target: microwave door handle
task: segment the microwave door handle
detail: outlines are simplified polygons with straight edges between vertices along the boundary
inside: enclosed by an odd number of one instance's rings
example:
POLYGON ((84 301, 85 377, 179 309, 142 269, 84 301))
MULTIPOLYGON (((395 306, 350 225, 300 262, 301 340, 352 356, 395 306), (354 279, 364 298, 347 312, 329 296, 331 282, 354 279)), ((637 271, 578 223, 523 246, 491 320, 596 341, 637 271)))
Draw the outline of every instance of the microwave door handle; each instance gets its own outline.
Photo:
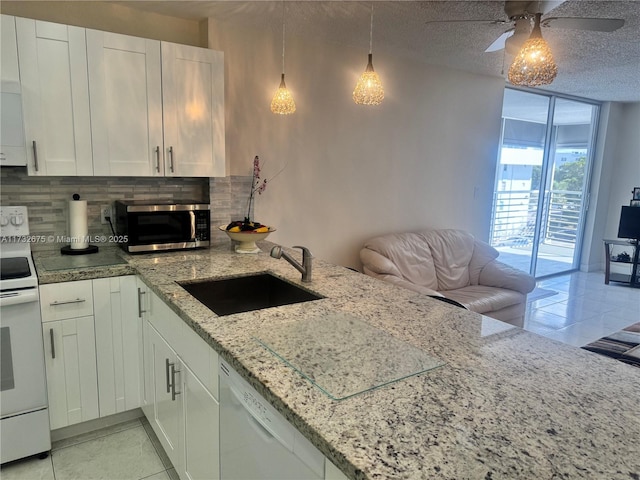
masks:
POLYGON ((190 241, 194 241, 196 238, 196 223, 195 212, 193 211, 189 211, 190 223, 190 227, 191 231, 190 236, 190 241))

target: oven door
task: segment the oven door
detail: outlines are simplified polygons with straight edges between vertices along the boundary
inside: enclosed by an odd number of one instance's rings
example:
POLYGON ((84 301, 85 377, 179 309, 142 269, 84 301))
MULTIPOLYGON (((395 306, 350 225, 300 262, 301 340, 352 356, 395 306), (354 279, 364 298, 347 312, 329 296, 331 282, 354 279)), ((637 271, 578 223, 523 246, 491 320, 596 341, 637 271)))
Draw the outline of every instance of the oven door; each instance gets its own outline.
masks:
POLYGON ((47 406, 45 371, 42 332, 38 291, 37 287, 25 289, 0 292, 0 403, 1 417, 4 418, 44 408, 47 406))

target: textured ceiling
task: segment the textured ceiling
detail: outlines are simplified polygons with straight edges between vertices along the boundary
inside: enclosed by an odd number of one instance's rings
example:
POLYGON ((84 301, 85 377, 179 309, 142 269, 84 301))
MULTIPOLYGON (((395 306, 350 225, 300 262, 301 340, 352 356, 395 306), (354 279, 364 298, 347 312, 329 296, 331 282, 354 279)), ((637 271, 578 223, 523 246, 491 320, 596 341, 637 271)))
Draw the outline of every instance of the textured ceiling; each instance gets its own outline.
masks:
MULTIPOLYGON (((374 1, 374 51, 403 56, 414 61, 446 66, 470 72, 499 76, 512 59, 501 51, 489 53, 483 51, 511 25, 491 21, 507 19, 504 1, 374 1)), ((546 90, 602 101, 640 102, 640 1, 596 1, 568 0, 564 2, 509 2, 510 8, 531 4, 529 10, 542 9, 550 17, 622 18, 626 25, 613 33, 543 28, 543 35, 552 49, 558 68, 558 77, 546 90)), ((286 0, 287 32, 293 37, 310 38, 359 48, 368 47, 370 3, 345 1, 292 1, 286 0)), ((197 19, 212 17, 240 27, 278 26, 281 22, 282 2, 262 1, 243 2, 231 1, 120 1, 130 7, 184 18, 197 19)))

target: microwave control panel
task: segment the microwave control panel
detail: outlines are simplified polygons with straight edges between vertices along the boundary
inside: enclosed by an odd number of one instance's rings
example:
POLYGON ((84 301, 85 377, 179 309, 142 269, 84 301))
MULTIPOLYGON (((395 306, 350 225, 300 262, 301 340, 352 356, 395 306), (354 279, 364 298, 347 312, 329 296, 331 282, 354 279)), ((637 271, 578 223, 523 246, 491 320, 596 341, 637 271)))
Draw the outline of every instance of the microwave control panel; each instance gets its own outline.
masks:
POLYGON ((203 211, 195 211, 195 240, 202 241, 208 241, 210 238, 210 213, 207 209, 203 211))

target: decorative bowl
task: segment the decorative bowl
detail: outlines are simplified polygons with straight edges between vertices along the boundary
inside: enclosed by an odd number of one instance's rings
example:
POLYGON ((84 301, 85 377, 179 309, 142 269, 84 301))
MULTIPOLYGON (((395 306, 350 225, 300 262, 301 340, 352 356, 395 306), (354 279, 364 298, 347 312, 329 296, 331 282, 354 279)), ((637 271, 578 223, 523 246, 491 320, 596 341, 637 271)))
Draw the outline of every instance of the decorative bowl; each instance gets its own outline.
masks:
POLYGON ((255 242, 263 240, 272 232, 275 231, 275 228, 268 227, 270 231, 266 232, 243 231, 239 232, 231 232, 226 230, 227 225, 223 225, 218 228, 227 234, 231 240, 239 242, 235 247, 236 253, 257 253, 261 251, 257 246, 255 242))

